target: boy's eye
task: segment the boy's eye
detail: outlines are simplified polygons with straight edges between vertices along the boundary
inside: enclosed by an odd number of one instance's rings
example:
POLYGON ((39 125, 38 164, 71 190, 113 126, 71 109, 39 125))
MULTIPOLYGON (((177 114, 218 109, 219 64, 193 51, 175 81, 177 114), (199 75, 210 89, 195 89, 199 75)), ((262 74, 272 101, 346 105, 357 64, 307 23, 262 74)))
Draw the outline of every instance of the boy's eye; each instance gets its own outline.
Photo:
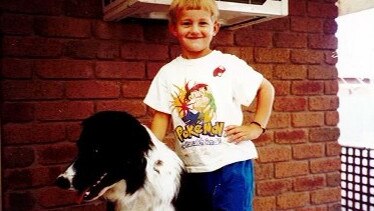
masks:
POLYGON ((188 21, 184 21, 180 23, 182 24, 180 25, 187 26, 191 25, 192 24, 188 21))
POLYGON ((204 26, 208 25, 208 22, 200 22, 199 25, 204 26))

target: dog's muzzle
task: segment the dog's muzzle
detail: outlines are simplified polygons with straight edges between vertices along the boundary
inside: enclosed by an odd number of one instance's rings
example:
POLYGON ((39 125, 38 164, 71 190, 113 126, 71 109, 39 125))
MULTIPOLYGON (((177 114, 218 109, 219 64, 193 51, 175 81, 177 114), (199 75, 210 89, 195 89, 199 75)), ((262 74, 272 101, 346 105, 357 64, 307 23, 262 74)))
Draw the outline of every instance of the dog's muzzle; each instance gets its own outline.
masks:
POLYGON ((73 168, 73 164, 66 169, 66 171, 59 175, 56 179, 55 184, 59 187, 63 189, 67 189, 74 190, 73 184, 73 179, 75 175, 75 172, 73 168))
POLYGON ((71 183, 69 179, 61 175, 59 176, 58 176, 55 182, 55 184, 59 187, 63 189, 70 189, 71 187, 71 183))

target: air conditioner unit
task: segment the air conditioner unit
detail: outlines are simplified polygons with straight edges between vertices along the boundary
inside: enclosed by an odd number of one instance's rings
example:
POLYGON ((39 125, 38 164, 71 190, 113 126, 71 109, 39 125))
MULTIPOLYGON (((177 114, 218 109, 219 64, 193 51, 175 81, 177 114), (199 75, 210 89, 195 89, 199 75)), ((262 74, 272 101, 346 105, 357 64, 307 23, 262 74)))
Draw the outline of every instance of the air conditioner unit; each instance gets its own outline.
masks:
MULTIPOLYGON (((219 21, 224 28, 234 29, 277 18, 283 17, 288 15, 288 0, 223 0, 221 1, 216 1, 220 12, 220 19, 219 21)), ((167 19, 167 13, 171 0, 103 0, 104 21, 118 21, 128 17, 150 19, 167 19)))

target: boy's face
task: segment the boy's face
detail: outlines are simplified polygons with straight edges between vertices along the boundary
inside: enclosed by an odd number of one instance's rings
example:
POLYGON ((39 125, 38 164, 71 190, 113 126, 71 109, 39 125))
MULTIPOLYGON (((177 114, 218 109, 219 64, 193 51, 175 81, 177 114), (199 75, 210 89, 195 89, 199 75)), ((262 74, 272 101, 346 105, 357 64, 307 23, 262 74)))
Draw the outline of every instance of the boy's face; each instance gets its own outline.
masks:
POLYGON ((210 12, 203 10, 182 10, 179 15, 178 19, 175 24, 170 25, 170 30, 173 35, 177 38, 181 46, 182 53, 183 57, 190 59, 199 58, 208 54, 212 51, 210 48, 210 44, 213 38, 217 33, 219 29, 219 24, 217 21, 213 21, 210 12))

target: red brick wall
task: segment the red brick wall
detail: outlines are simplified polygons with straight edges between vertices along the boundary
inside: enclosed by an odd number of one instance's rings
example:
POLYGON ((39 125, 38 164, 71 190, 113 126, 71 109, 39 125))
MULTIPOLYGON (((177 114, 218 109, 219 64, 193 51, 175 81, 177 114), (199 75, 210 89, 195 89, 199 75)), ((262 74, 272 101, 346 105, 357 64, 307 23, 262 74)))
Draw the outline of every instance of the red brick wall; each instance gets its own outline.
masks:
MULTIPOLYGON (((1 67, 1 91, 2 196, 4 210, 104 210, 104 203, 97 202, 86 205, 75 205, 73 194, 57 189, 53 183, 55 178, 75 156, 76 151, 74 142, 79 134, 79 122, 96 111, 112 109, 129 111, 145 123, 149 123, 150 113, 142 102, 151 80, 161 66, 176 56, 179 51, 175 41, 167 32, 166 23, 153 23, 127 22, 118 23, 101 21, 101 0, 33 0, 1 1, 2 60, 1 67)), ((260 155, 256 163, 256 189, 255 210, 339 210, 340 195, 339 184, 339 171, 340 167, 337 124, 338 120, 337 75, 335 53, 337 42, 335 35, 337 27, 334 19, 337 15, 337 9, 334 5, 335 0, 290 0, 290 16, 234 31, 221 31, 213 43, 215 48, 238 55, 263 73, 276 86, 276 98, 268 132, 256 142, 260 155)))

